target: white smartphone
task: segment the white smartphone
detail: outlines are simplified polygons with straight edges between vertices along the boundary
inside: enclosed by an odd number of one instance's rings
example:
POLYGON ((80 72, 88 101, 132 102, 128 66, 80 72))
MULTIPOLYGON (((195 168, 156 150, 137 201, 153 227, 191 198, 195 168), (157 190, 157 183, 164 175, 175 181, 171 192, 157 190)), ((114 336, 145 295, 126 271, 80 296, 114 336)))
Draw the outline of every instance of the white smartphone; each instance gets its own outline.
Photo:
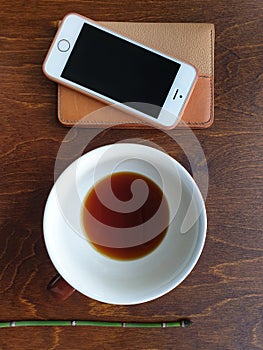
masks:
POLYGON ((133 114, 146 122, 165 129, 169 129, 175 127, 179 120, 196 81, 197 75, 196 68, 189 64, 176 59, 114 32, 78 14, 70 13, 63 19, 49 51, 43 64, 43 72, 50 79, 122 109, 133 114))

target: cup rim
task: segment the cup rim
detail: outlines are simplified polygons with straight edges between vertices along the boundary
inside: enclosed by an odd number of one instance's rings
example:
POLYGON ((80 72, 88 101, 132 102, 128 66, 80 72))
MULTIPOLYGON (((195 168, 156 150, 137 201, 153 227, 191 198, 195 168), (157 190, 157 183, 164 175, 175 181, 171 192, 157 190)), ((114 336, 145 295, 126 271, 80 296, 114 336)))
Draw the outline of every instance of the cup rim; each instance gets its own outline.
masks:
POLYGON ((160 297, 169 292, 179 285, 190 273, 196 264, 202 252, 205 242, 207 227, 207 216, 204 201, 201 193, 193 178, 181 164, 169 155, 155 148, 141 144, 129 143, 120 143, 116 144, 111 144, 97 148, 83 155, 72 163, 63 171, 54 184, 50 192, 46 202, 43 219, 43 225, 44 239, 49 256, 55 267, 63 278, 78 291, 87 296, 99 301, 112 304, 127 305, 140 304, 160 297), (134 147, 134 154, 139 148, 152 152, 157 152, 156 155, 162 153, 162 155, 174 163, 175 165, 183 175, 191 184, 194 188, 197 196, 198 205, 202 208, 198 220, 200 220, 200 228, 197 234, 198 235, 196 244, 191 258, 183 269, 174 280, 169 281, 164 287, 157 289, 152 293, 139 296, 141 297, 123 299, 119 302, 118 299, 110 298, 106 296, 98 296, 93 293, 87 293, 78 282, 65 268, 61 262, 57 258, 53 245, 50 232, 50 228, 48 224, 49 218, 48 210, 51 203, 54 199, 54 190, 58 181, 63 181, 63 174, 81 159, 85 159, 111 148, 113 149, 117 147, 119 150, 120 148, 134 147))

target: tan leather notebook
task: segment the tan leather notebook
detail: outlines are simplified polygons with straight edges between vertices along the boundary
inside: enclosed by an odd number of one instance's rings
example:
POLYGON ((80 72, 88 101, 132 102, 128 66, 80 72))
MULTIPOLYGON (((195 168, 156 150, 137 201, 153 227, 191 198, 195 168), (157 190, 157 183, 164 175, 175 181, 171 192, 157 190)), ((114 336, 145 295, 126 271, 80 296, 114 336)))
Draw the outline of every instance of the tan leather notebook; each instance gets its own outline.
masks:
MULTIPOLYGON (((203 23, 156 23, 112 22, 100 22, 102 25, 151 47, 192 64, 198 69, 199 75, 197 83, 185 109, 180 122, 176 127, 183 127, 187 125, 193 128, 204 128, 208 127, 213 123, 214 117, 214 41, 215 33, 213 24, 203 23)), ((58 118, 61 123, 66 126, 72 126, 78 123, 79 126, 88 127, 100 127, 111 126, 117 128, 145 128, 149 127, 140 120, 131 115, 114 108, 109 112, 109 107, 104 111, 107 113, 95 113, 100 109, 106 106, 104 103, 63 86, 59 85, 58 90, 58 118)))

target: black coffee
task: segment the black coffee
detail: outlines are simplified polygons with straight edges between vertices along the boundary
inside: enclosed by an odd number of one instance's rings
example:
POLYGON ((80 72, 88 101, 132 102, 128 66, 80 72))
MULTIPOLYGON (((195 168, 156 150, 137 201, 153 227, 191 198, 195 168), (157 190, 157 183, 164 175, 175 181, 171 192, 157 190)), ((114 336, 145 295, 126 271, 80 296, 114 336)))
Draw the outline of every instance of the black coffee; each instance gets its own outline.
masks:
POLYGON ((120 260, 130 260, 143 257, 153 251, 162 241, 166 233, 169 222, 169 210, 167 201, 161 189, 150 179, 140 174, 131 172, 119 172, 111 175, 103 179, 94 185, 87 195, 84 201, 82 217, 85 231, 89 240, 98 251, 109 257, 120 260), (116 199, 125 203, 135 198, 137 202, 142 202, 141 206, 130 212, 122 212, 119 210, 111 209, 114 203, 108 200, 105 205, 105 200, 109 199, 109 186, 116 199), (137 186, 137 191, 132 192, 132 185, 135 180, 143 180, 148 187, 148 195, 145 200, 145 191, 140 191, 137 186), (129 228, 132 228, 132 233, 127 233, 129 228), (130 245, 131 239, 134 244, 130 245), (102 227, 99 223, 106 225, 102 227), (154 218, 151 224, 148 223, 154 218), (118 234, 115 233, 118 228, 118 234))

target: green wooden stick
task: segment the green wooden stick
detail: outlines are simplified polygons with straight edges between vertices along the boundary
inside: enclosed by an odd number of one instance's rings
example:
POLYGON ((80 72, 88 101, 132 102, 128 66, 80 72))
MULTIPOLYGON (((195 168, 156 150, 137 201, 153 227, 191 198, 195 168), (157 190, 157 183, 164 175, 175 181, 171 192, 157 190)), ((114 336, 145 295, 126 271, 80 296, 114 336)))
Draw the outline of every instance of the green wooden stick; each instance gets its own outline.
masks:
POLYGON ((29 326, 88 326, 111 327, 116 327, 139 328, 154 328, 177 327, 182 327, 184 328, 189 326, 193 323, 188 320, 183 320, 175 322, 165 322, 153 323, 155 322, 147 323, 125 322, 118 322, 96 321, 74 321, 52 320, 30 320, 26 321, 20 321, 0 322, 0 328, 16 327, 29 326))

